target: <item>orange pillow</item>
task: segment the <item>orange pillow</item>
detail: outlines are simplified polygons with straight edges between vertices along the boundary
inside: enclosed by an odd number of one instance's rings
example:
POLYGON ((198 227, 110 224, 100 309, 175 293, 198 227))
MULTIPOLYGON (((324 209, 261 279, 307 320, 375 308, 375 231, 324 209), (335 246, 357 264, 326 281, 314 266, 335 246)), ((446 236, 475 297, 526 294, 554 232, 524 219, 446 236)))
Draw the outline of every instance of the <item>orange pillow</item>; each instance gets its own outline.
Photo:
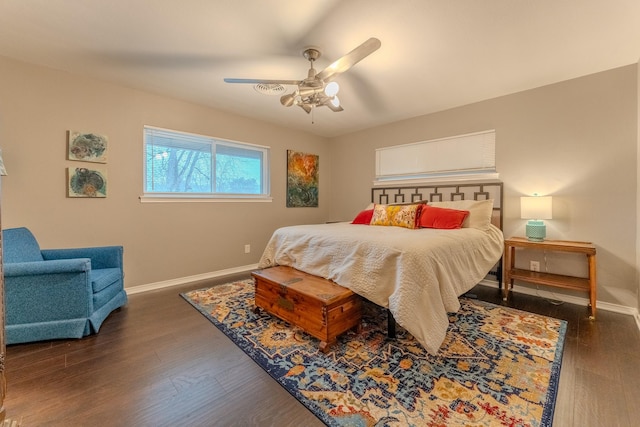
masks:
POLYGON ((364 210, 359 213, 352 222, 352 224, 364 224, 369 225, 373 216, 374 209, 369 209, 371 210, 364 210))
POLYGON ((422 207, 419 223, 419 227, 424 228, 449 229, 456 229, 461 228, 462 224, 470 212, 466 210, 459 210, 446 208, 442 208, 426 205, 422 207))

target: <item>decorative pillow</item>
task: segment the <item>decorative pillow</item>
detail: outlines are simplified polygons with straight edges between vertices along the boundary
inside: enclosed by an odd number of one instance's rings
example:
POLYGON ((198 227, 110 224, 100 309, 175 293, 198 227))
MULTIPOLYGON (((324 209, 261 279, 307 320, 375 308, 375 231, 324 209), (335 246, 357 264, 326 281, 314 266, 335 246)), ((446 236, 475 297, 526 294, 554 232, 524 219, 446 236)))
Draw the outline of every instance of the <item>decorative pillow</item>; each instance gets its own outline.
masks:
POLYGON ((375 205, 372 219, 370 225, 391 226, 397 226, 412 229, 416 228, 419 212, 423 205, 421 204, 414 204, 410 205, 375 205))
POLYGON ((352 224, 364 224, 369 225, 372 219, 373 215, 374 209, 368 209, 360 212, 355 218, 352 222, 352 224))
POLYGON ((461 210, 468 210, 469 214, 462 224, 462 228, 475 228, 485 230, 490 226, 493 212, 493 199, 488 199, 486 200, 465 200, 453 201, 431 202, 430 201, 429 206, 438 207, 461 210))
POLYGON ((450 229, 459 229, 469 214, 469 211, 437 207, 426 205, 422 209, 420 215, 418 225, 423 228, 450 229))

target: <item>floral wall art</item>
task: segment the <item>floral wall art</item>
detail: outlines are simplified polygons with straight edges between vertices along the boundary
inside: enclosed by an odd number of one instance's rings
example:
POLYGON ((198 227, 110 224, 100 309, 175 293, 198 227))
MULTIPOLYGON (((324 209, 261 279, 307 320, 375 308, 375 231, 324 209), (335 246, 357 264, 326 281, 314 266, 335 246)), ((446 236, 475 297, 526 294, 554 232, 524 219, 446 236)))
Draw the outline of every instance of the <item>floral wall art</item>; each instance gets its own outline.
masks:
POLYGON ((107 163, 108 136, 102 134, 73 131, 68 131, 67 136, 67 159, 73 161, 90 163, 86 165, 80 165, 67 168, 67 196, 71 198, 105 198, 107 195, 107 177, 106 166, 95 164, 97 163, 107 163))
POLYGON ((91 168, 78 167, 76 168, 67 168, 68 193, 68 197, 73 197, 104 198, 107 194, 107 177, 105 168, 91 168))
POLYGON ((287 150, 287 194, 286 207, 318 207, 318 188, 319 178, 318 174, 319 160, 319 155, 309 154, 287 150))
POLYGON ((94 133, 86 133, 75 131, 68 131, 68 159, 72 160, 89 162, 106 163, 107 159, 108 138, 107 136, 94 133))

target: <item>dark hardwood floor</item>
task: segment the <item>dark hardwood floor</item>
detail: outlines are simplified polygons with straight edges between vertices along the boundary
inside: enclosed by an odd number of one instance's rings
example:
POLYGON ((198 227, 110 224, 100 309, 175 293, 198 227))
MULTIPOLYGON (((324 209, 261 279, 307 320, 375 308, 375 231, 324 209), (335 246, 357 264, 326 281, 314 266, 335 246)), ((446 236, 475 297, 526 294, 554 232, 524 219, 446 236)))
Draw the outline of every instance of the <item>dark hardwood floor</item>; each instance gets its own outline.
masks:
MULTIPOLYGON (((324 425, 200 314, 181 298, 177 293, 228 281, 231 277, 132 295, 128 306, 115 312, 105 321, 99 334, 79 340, 66 340, 8 346, 6 363, 8 388, 5 404, 8 418, 22 420, 22 426, 317 426, 324 425)), ((588 321, 586 308, 569 304, 554 305, 540 298, 515 293, 509 302, 510 306, 567 320, 568 325, 554 425, 559 427, 572 426, 637 426, 640 419, 640 333, 632 317, 599 310, 597 322, 588 321)), ((480 299, 501 304, 497 289, 478 285, 472 292, 480 299)))

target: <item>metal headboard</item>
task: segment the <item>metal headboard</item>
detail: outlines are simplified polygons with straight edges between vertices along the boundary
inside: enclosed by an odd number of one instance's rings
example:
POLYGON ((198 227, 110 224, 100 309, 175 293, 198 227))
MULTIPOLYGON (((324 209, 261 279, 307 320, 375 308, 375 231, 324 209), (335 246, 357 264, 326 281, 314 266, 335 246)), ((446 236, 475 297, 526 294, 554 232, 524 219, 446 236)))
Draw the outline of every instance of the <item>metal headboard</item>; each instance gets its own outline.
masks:
MULTIPOLYGON (((455 183, 443 184, 384 187, 375 187, 371 189, 371 202, 381 204, 405 203, 446 201, 465 200, 479 200, 494 199, 492 223, 502 230, 503 224, 503 183, 498 181, 491 182, 455 183)), ((502 286, 502 259, 488 274, 495 276, 500 289, 502 286)))
POLYGON ((371 202, 381 204, 406 203, 413 203, 421 201, 429 202, 444 201, 467 200, 480 200, 493 199, 494 203, 492 221, 494 225, 502 230, 503 224, 503 183, 498 181, 490 182, 478 182, 404 186, 375 187, 371 189, 371 202))

